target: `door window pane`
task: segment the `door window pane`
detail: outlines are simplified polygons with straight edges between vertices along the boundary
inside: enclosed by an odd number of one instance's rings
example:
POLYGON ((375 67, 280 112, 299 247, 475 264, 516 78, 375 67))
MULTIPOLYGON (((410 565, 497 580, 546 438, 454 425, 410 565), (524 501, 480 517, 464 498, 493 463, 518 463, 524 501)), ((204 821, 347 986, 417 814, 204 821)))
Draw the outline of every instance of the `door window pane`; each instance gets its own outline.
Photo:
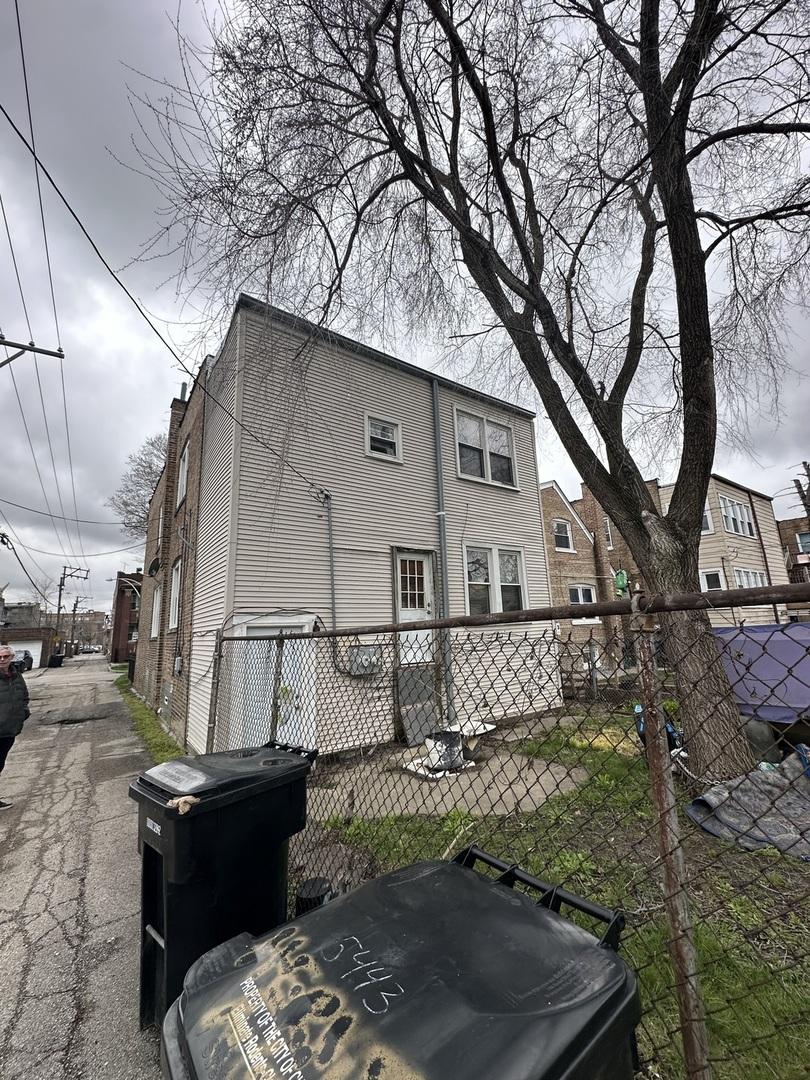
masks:
POLYGON ((425 605, 424 561, 420 559, 401 559, 400 564, 400 606, 402 610, 424 609, 425 605))

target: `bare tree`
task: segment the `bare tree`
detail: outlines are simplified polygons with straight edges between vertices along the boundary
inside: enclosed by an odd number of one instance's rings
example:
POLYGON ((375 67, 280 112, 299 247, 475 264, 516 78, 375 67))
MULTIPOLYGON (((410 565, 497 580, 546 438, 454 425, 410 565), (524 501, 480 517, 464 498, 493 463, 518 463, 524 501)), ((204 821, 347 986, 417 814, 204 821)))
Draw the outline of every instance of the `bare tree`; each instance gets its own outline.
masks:
MULTIPOLYGON (((187 82, 149 107, 158 130, 144 122, 141 157, 169 200, 169 230, 176 229, 187 275, 223 300, 244 286, 325 318, 378 309, 383 298, 419 320, 440 319, 456 331, 472 326, 520 359, 573 463, 627 541, 651 589, 664 592, 697 591, 701 521, 717 438, 718 394, 740 413, 756 395, 773 388, 784 359, 779 313, 806 286, 810 185, 801 167, 808 162, 808 0, 627 0, 283 0, 244 0, 217 34, 210 56, 183 45, 187 82), (652 503, 634 447, 654 420, 680 448, 677 478, 666 515, 652 503)), ((707 673, 717 664, 703 615, 670 617, 692 759, 705 775, 737 774, 753 764, 735 709, 707 673)))
POLYGON ((134 539, 143 539, 146 535, 150 500, 165 465, 168 441, 166 434, 160 433, 147 438, 141 447, 127 458, 127 466, 117 490, 105 503, 120 517, 125 535, 134 539))

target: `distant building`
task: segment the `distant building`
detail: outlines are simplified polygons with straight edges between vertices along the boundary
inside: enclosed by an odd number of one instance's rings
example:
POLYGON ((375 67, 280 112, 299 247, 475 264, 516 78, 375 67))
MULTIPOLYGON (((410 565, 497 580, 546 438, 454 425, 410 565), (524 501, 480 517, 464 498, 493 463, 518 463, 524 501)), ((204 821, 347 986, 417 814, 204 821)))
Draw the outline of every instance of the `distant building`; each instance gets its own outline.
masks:
MULTIPOLYGON (((143 575, 140 568, 134 573, 117 572, 113 601, 112 624, 110 643, 110 663, 125 663, 136 650, 138 635, 138 626, 143 575)), ((103 613, 96 613, 101 616, 103 621, 103 613)))
MULTIPOLYGON (((781 520, 777 524, 782 545, 784 561, 789 580, 794 583, 810 582, 810 517, 805 516, 781 520)), ((797 604, 788 605, 788 614, 792 621, 810 621, 810 601, 797 604)))

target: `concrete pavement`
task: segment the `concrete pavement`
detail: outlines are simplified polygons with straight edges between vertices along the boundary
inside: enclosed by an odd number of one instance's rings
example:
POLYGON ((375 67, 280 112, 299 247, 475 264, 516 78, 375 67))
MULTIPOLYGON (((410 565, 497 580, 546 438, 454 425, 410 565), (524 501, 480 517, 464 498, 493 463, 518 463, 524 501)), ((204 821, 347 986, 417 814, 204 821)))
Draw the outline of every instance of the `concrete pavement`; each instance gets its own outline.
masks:
POLYGON ((4 1080, 159 1080, 157 1033, 138 1030, 139 882, 136 805, 126 796, 129 780, 150 762, 133 730, 104 659, 91 657, 72 659, 61 669, 47 669, 27 674, 33 713, 13 748, 0 781, 0 796, 13 800, 15 807, 0 814, 0 1077, 4 1080))

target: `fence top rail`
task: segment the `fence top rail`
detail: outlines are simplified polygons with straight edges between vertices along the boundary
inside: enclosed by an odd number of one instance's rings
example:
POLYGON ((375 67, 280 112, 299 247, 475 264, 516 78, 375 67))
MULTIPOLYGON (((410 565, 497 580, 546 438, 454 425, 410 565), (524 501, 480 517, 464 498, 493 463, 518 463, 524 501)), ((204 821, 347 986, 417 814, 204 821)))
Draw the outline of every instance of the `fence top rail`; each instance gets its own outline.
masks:
MULTIPOLYGON (((572 619, 649 614, 684 611, 702 611, 757 607, 781 604, 810 602, 810 581, 802 583, 730 590, 714 590, 710 593, 680 593, 647 595, 640 592, 627 599, 586 604, 552 606, 472 616, 459 616, 432 620, 363 625, 334 630, 318 629, 312 633, 279 631, 277 636, 286 640, 321 638, 328 639, 364 636, 397 634, 414 630, 494 627, 572 619)), ((244 636, 231 633, 221 637, 221 641, 246 641, 244 636)))

